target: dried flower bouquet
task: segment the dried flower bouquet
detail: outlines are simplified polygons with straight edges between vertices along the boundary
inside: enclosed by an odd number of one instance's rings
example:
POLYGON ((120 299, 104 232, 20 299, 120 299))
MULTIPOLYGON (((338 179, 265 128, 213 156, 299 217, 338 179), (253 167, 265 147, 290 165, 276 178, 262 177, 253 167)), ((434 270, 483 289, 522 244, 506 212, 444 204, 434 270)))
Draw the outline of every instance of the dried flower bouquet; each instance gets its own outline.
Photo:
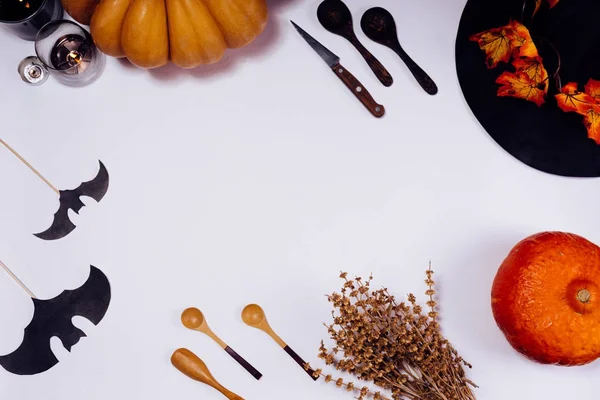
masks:
POLYGON ((333 323, 326 326, 335 346, 328 350, 322 341, 319 356, 327 365, 334 366, 337 370, 351 374, 361 381, 370 381, 391 395, 386 395, 379 391, 373 392, 367 387, 358 387, 352 382, 346 382, 341 378, 336 378, 317 369, 315 373, 335 385, 355 394, 361 400, 371 396, 376 400, 475 400, 472 388, 478 387, 465 376, 464 366, 471 368, 470 364, 463 360, 449 342, 441 333, 435 309, 433 271, 429 267, 426 280, 429 311, 425 313, 413 294, 409 294, 408 301, 398 303, 386 288, 371 290, 372 277, 365 281, 359 277, 352 280, 344 272, 339 276, 345 281, 340 292, 328 296, 329 302, 333 304, 333 323))

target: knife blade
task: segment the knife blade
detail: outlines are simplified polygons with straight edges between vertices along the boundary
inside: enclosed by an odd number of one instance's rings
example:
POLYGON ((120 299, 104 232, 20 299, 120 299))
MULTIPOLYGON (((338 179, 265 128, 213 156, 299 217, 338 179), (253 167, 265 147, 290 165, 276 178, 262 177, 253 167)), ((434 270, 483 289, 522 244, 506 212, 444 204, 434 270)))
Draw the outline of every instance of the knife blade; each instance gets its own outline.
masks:
POLYGON ((293 21, 290 21, 299 34, 324 61, 347 87, 375 117, 381 118, 385 113, 385 107, 377 103, 363 85, 344 67, 340 63, 340 58, 320 43, 313 37, 305 31, 293 21))

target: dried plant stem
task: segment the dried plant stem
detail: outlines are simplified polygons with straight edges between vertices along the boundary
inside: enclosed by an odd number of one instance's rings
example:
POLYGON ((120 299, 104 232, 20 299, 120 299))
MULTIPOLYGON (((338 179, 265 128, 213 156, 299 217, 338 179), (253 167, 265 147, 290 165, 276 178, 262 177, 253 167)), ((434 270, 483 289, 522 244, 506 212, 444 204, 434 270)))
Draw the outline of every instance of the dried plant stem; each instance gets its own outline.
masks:
POLYGON ((336 379, 317 368, 315 376, 324 376, 326 382, 332 382, 348 391, 357 393, 360 400, 370 397, 376 400, 475 400, 471 389, 475 384, 466 378, 463 366, 471 367, 442 335, 437 319, 433 273, 430 263, 426 280, 429 311, 425 315, 412 294, 408 294, 408 303, 398 303, 386 288, 373 291, 369 288, 373 277, 365 281, 358 277, 351 281, 344 272, 339 276, 345 281, 340 293, 334 293, 328 297, 334 308, 332 313, 333 323, 326 326, 335 346, 328 350, 322 341, 319 357, 339 371, 354 375, 358 380, 371 382, 378 387, 391 392, 391 397, 372 391, 367 387, 357 388, 353 382, 346 382, 341 378, 336 379))

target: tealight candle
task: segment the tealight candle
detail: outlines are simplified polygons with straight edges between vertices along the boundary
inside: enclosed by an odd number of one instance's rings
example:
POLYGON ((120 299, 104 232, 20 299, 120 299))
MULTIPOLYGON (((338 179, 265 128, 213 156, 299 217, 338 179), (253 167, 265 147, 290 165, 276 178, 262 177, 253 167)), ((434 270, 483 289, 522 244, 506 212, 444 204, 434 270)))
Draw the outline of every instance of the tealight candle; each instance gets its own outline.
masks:
POLYGON ((57 40, 52 50, 50 57, 51 63, 57 70, 62 71, 70 75, 81 74, 87 69, 93 57, 94 50, 85 37, 74 34, 63 36, 57 40))
POLYGON ((36 54, 39 59, 54 77, 62 83, 71 86, 82 86, 90 83, 97 79, 103 71, 105 63, 105 57, 95 46, 91 36, 88 32, 76 23, 64 19, 51 22, 43 27, 37 35, 35 46, 36 54))
POLYGON ((64 13, 60 0, 0 0, 0 24, 20 38, 31 41, 35 40, 36 35, 41 28, 49 22, 63 17, 64 13))

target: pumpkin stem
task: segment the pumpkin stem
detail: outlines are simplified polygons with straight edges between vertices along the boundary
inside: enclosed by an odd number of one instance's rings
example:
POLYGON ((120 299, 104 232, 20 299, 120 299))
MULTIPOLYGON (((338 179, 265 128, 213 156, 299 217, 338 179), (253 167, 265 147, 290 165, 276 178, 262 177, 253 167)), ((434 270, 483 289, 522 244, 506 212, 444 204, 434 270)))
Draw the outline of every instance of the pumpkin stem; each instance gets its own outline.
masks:
POLYGON ((577 298, 581 303, 585 303, 583 304, 589 303, 591 297, 591 293, 586 289, 582 289, 577 292, 577 298))

